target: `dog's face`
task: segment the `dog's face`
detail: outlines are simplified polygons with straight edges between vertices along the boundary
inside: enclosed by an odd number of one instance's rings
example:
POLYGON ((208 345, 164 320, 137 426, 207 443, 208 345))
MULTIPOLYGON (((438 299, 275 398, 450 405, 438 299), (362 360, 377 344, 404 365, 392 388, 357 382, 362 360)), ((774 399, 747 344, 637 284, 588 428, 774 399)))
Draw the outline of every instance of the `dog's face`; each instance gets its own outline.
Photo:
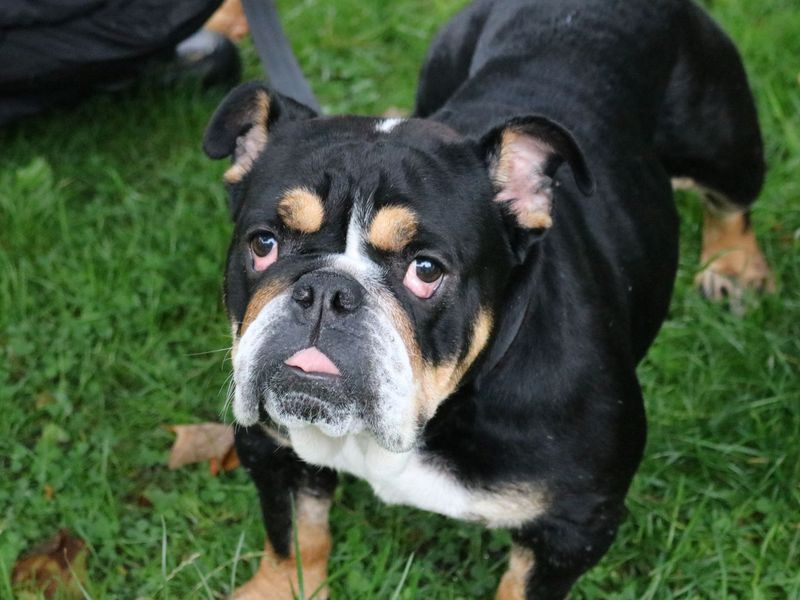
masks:
POLYGON ((413 448, 418 433, 442 401, 460 386, 490 341, 511 272, 519 260, 519 231, 540 231, 549 225, 549 173, 555 152, 522 143, 513 153, 505 147, 508 130, 478 144, 442 125, 414 119, 400 121, 358 117, 315 118, 307 109, 251 83, 234 91, 217 112, 206 135, 206 151, 213 157, 233 155, 233 164, 226 174, 236 226, 227 261, 226 302, 234 332, 234 416, 244 426, 269 418, 283 428, 316 427, 331 437, 367 431, 385 448, 399 452, 413 448), (546 153, 535 182, 514 177, 527 153, 546 153), (532 189, 527 207, 500 195, 517 185, 532 189))

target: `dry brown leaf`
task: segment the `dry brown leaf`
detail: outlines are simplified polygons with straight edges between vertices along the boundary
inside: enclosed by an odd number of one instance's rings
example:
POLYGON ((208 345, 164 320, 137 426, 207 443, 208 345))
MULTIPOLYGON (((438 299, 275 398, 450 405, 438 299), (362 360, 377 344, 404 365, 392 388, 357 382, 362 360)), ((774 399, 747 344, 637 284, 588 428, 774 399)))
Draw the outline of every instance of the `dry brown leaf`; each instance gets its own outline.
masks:
POLYGON ((14 587, 42 592, 46 598, 50 598, 58 592, 62 597, 82 597, 81 584, 86 581, 86 545, 83 540, 72 535, 68 529, 61 529, 52 537, 35 547, 16 562, 12 574, 12 582, 14 587))
POLYGON ((232 426, 218 423, 203 423, 188 425, 174 425, 169 427, 177 436, 171 450, 168 466, 172 469, 177 469, 184 465, 208 460, 215 461, 216 467, 211 466, 212 474, 219 472, 221 466, 225 470, 226 459, 230 462, 229 455, 234 448, 234 435, 232 426))
POLYGON ((212 476, 216 476, 221 472, 227 472, 236 469, 240 464, 239 458, 235 447, 234 445, 220 461, 216 458, 211 458, 209 465, 209 469, 212 476))

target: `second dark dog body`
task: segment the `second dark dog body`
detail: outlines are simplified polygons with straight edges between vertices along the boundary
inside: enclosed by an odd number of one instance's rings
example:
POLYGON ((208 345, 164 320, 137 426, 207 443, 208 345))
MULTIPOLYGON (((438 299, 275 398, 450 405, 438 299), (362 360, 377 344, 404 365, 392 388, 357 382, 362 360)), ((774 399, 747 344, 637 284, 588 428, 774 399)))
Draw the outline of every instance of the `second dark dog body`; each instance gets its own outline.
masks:
POLYGON ((498 598, 562 599, 580 574, 597 562, 612 542, 624 509, 624 498, 643 451, 646 424, 636 369, 666 315, 677 264, 678 224, 669 178, 692 177, 730 211, 744 210, 760 190, 763 172, 759 129, 741 63, 732 44, 706 15, 690 1, 511 0, 504 2, 479 1, 456 16, 435 41, 422 72, 415 119, 319 118, 307 109, 260 86, 241 87, 221 106, 206 135, 208 154, 235 157, 228 175, 236 232, 229 256, 225 290, 235 338, 236 416, 247 428, 236 439, 240 454, 259 488, 270 543, 259 576, 239 592, 241 597, 283 597, 281 568, 296 550, 290 540, 290 495, 297 496, 303 569, 322 585, 325 568, 306 555, 306 546, 327 558, 327 509, 338 469, 368 479, 380 498, 513 530, 512 563, 498 590, 498 598))

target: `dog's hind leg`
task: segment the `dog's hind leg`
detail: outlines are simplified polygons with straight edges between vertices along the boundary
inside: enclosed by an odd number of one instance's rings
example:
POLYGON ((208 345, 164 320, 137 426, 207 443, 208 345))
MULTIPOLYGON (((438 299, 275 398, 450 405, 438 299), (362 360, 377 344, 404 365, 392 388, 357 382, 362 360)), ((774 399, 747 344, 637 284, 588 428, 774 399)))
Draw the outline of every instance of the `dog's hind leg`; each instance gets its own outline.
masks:
POLYGON ((700 188, 699 192, 705 196, 704 217, 702 233, 701 268, 695 278, 696 285, 704 296, 713 300, 727 299, 733 312, 740 313, 744 311, 743 294, 746 290, 765 292, 774 292, 775 285, 773 276, 757 240, 752 225, 749 211, 742 211, 724 201, 715 200, 714 192, 700 188))
POLYGON ((264 552, 258 571, 250 580, 232 594, 234 600, 291 600, 300 594, 301 570, 303 597, 326 598, 327 563, 332 543, 328 523, 328 513, 338 476, 332 470, 310 466, 301 461, 292 450, 256 425, 236 431, 236 447, 240 460, 257 486, 267 535, 264 552), (297 557, 298 551, 302 568, 298 570, 297 557))
POLYGON ((710 17, 694 4, 687 2, 685 20, 677 50, 677 58, 659 118, 655 138, 657 150, 676 188, 692 187, 703 195, 705 203, 701 266, 696 282, 704 296, 715 300, 728 298, 735 309, 744 290, 772 291, 774 285, 773 278, 753 231, 749 209, 761 190, 764 177, 763 147, 756 110, 742 63, 735 46, 710 17))

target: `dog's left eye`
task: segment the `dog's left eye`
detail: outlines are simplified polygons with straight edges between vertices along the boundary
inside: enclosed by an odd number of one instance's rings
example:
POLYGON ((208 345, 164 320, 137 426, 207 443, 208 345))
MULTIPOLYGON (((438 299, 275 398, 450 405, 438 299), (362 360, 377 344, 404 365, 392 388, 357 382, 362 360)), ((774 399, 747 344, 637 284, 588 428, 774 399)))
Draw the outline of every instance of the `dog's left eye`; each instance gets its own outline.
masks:
POLYGON ((423 299, 427 299, 431 297, 440 286, 444 276, 444 268, 436 261, 427 257, 419 257, 410 263, 405 275, 403 282, 406 287, 416 296, 423 299))

